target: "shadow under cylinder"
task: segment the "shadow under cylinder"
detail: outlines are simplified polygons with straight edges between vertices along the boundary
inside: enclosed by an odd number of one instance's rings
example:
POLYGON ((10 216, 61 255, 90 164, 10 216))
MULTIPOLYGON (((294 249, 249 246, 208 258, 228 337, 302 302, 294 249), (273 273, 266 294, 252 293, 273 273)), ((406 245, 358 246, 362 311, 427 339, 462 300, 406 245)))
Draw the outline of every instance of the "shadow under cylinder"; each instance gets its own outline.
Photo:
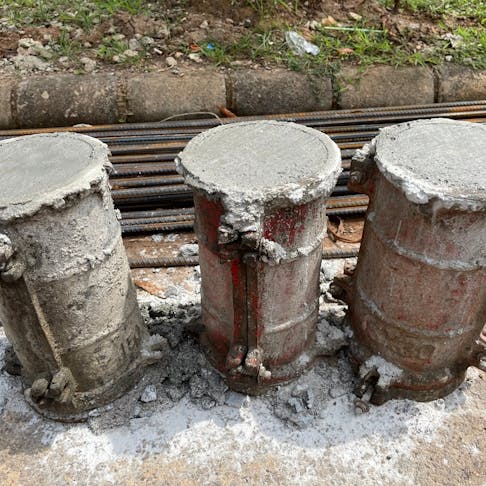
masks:
POLYGON ((340 151, 331 139, 320 132, 297 124, 268 121, 228 124, 205 132, 191 141, 176 162, 188 185, 193 188, 196 214, 196 229, 199 245, 202 282, 202 317, 204 328, 202 342, 213 365, 222 372, 233 389, 255 394, 264 391, 268 386, 293 379, 311 364, 317 353, 314 344, 319 305, 319 274, 322 255, 322 244, 326 229, 325 199, 331 193, 341 169, 340 151))
POLYGON ((54 419, 75 420, 84 418, 82 412, 113 400, 132 386, 143 369, 142 364, 158 355, 143 347, 147 338, 137 301, 121 236, 120 226, 114 210, 108 183, 109 153, 105 144, 87 136, 72 134, 43 134, 7 140, 0 142, 0 320, 20 362, 26 387, 25 397, 38 411, 54 419))
POLYGON ((484 368, 484 345, 479 337, 486 322, 486 128, 478 124, 442 119, 434 119, 401 124, 384 129, 374 140, 353 158, 349 188, 368 194, 370 198, 358 263, 347 292, 350 318, 354 333, 351 354, 360 371, 361 378, 374 386, 372 401, 378 404, 392 398, 402 397, 425 401, 445 396, 463 382, 467 368, 472 365, 484 368))

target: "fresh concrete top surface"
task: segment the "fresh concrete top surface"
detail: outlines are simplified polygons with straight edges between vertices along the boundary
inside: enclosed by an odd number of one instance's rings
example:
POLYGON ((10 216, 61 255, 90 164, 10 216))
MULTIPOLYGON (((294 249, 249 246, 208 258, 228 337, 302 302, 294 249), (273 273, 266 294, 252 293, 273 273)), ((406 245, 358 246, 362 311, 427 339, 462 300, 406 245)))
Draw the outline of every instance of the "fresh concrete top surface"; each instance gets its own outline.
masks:
POLYGON ((269 121, 255 121, 222 126, 203 133, 193 139, 182 153, 180 157, 185 170, 200 181, 218 189, 222 192, 249 192, 275 190, 286 185, 311 183, 334 171, 337 163, 340 159, 339 150, 329 137, 316 130, 292 123, 269 121))
POLYGON ((445 204, 481 207, 486 207, 486 127, 479 124, 445 119, 435 119, 408 122, 383 129, 376 139, 376 152, 375 159, 380 169, 391 182, 404 191, 409 199, 418 203, 425 203, 434 197, 445 204))
POLYGON ((108 149, 104 144, 95 139, 83 135, 67 133, 55 133, 53 134, 40 134, 21 137, 0 142, 0 219, 7 219, 15 214, 19 216, 34 212, 44 205, 49 205, 63 197, 86 189, 86 185, 92 183, 103 174, 103 168, 108 162, 108 149))

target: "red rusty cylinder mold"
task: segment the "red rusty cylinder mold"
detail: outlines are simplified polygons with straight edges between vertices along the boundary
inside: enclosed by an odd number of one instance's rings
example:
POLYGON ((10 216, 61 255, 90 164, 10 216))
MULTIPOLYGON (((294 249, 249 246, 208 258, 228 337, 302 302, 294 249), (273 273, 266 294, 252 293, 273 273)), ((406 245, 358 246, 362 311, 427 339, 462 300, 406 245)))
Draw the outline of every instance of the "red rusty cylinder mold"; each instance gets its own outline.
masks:
POLYGON ((218 127, 201 134, 192 140, 176 161, 178 168, 194 191, 197 236, 199 241, 202 284, 202 318, 205 330, 202 336, 202 342, 213 365, 223 373, 231 388, 248 393, 259 393, 272 384, 292 380, 308 367, 319 352, 315 342, 315 333, 318 316, 319 278, 323 239, 326 231, 325 198, 331 193, 341 169, 340 151, 334 142, 321 132, 297 124, 269 121, 257 121, 218 127))
POLYGON ((384 129, 373 141, 357 153, 352 162, 349 188, 368 194, 371 202, 367 211, 363 238, 356 269, 336 281, 334 290, 344 290, 344 298, 349 304, 348 317, 355 333, 349 351, 362 379, 360 394, 372 388, 371 402, 379 404, 389 399, 402 397, 425 401, 445 396, 462 383, 467 368, 472 365, 485 370, 485 344, 479 337, 486 322, 486 128, 472 123, 436 119, 400 124, 384 129))
POLYGON ((0 321, 21 365, 26 399, 37 411, 50 418, 65 421, 86 420, 88 410, 107 403, 123 394, 142 374, 144 365, 161 358, 160 347, 164 342, 157 336, 149 337, 139 310, 117 219, 110 193, 107 173, 111 166, 106 145, 91 137, 68 133, 34 135, 0 142, 0 321))

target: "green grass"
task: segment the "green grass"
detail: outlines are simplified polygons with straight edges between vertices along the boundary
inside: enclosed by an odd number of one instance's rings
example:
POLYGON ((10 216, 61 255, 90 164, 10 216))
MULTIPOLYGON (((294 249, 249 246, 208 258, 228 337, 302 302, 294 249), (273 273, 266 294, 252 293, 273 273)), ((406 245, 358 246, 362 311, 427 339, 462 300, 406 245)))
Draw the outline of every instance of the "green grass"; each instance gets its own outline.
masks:
POLYGON ((62 29, 60 35, 59 39, 56 44, 53 48, 53 51, 55 58, 67 57, 71 59, 75 59, 79 57, 80 52, 82 51, 82 47, 79 42, 69 38, 69 33, 66 29, 62 29))
POLYGON ((463 39, 459 45, 455 48, 451 47, 448 41, 440 39, 436 41, 435 48, 437 53, 440 53, 442 60, 446 56, 451 56, 453 62, 470 66, 476 69, 486 69, 486 28, 466 27, 458 27, 454 32, 455 35, 460 35, 463 39))
POLYGON ((0 0, 0 16, 7 17, 12 24, 18 27, 27 25, 42 26, 54 20, 87 30, 106 19, 118 11, 125 11, 131 14, 140 14, 148 11, 143 0, 94 0, 90 1, 54 0, 0 0))
POLYGON ((238 5, 247 5, 257 12, 261 19, 272 15, 279 9, 297 12, 300 6, 300 0, 294 0, 290 2, 283 0, 231 0, 231 4, 235 6, 238 5))
MULTIPOLYGON (((293 70, 311 72, 317 74, 323 74, 335 71, 342 61, 352 61, 364 67, 368 65, 379 63, 398 65, 410 64, 414 65, 435 64, 440 61, 438 55, 426 55, 419 52, 409 52, 402 46, 398 46, 391 41, 387 31, 356 26, 355 29, 344 30, 323 28, 315 32, 313 42, 321 48, 318 56, 306 55, 300 56, 293 54, 285 42, 282 30, 253 31, 236 43, 223 45, 209 39, 214 48, 210 50, 205 42, 201 47, 203 54, 209 59, 220 65, 229 65, 233 62, 240 59, 249 59, 255 62, 269 62, 277 64, 283 64, 293 70)), ((442 55, 443 45, 439 54, 442 55)))
POLYGON ((97 50, 97 57, 107 62, 115 62, 126 65, 140 64, 144 56, 144 52, 137 52, 137 56, 127 56, 123 53, 129 49, 128 43, 125 39, 121 39, 117 35, 104 37, 101 44, 97 50), (115 61, 116 57, 118 57, 120 61, 115 61))
MULTIPOLYGON (((258 15, 261 21, 242 38, 232 43, 219 43, 209 36, 200 46, 201 54, 216 65, 230 65, 237 60, 250 60, 256 63, 285 66, 294 70, 315 73, 329 73, 335 71, 342 62, 352 62, 364 67, 371 64, 414 65, 439 64, 448 56, 452 61, 477 68, 486 69, 486 0, 477 1, 455 0, 400 0, 400 9, 421 17, 427 15, 434 19, 439 33, 426 39, 427 48, 415 51, 416 41, 406 36, 399 39, 364 17, 358 21, 349 20, 340 26, 320 27, 313 33, 312 42, 319 46, 321 52, 316 56, 307 55, 297 56, 291 52, 285 41, 284 35, 287 30, 299 30, 299 25, 285 25, 278 14, 284 12, 298 12, 303 3, 298 0, 227 0, 235 6, 250 6, 258 15), (462 40, 454 49, 447 39, 441 39, 441 35, 447 32, 461 36, 462 40)), ((108 19, 116 12, 123 11, 133 14, 163 14, 164 1, 134 0, 0 0, 0 16, 8 18, 11 23, 20 28, 27 25, 42 26, 56 19, 67 27, 81 28, 88 31, 101 22, 108 19)), ((136 64, 142 62, 145 52, 140 52, 137 56, 129 57, 122 55, 128 48, 127 40, 111 35, 104 38, 100 45, 95 46, 97 57, 110 64, 117 55, 119 64, 136 64)), ((60 39, 53 47, 55 57, 65 56, 74 60, 83 53, 83 47, 69 36, 68 30, 62 29, 60 39)), ((380 0, 386 7, 393 7, 396 0, 380 0)), ((189 46, 182 44, 179 49, 189 54, 189 46)), ((293 19, 293 14, 286 18, 293 19)))
MULTIPOLYGON (((399 4, 401 8, 406 9, 413 13, 421 12, 429 14, 433 16, 444 16, 467 17, 476 21, 486 26, 486 2, 483 0, 400 0, 399 4)), ((386 7, 393 7, 396 0, 381 0, 386 7)))

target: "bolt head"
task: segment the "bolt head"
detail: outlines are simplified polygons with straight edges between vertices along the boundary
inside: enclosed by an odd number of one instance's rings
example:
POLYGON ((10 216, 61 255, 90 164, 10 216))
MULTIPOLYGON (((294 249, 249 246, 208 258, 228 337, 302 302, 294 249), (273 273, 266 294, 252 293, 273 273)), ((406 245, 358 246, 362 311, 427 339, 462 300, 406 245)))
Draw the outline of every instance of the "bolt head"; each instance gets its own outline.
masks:
POLYGON ((359 184, 363 183, 365 178, 363 172, 359 171, 352 171, 350 174, 350 182, 353 184, 359 184))

